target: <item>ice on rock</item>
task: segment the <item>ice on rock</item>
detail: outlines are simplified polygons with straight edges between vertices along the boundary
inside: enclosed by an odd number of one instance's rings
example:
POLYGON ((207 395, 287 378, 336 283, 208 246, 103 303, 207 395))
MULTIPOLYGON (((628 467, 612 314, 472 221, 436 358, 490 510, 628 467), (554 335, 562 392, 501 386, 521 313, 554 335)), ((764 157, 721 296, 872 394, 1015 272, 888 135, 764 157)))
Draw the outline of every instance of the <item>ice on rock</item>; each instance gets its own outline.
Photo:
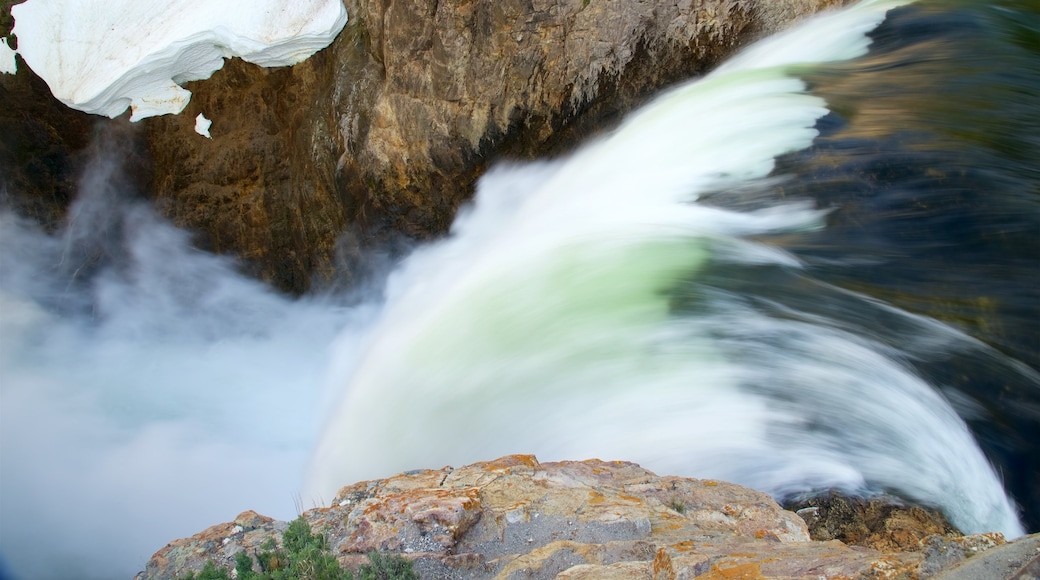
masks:
POLYGON ((15 57, 16 52, 8 45, 7 38, 0 38, 0 73, 5 74, 15 74, 17 70, 17 63, 15 57))
POLYGON ((195 130, 198 134, 208 138, 212 138, 209 129, 211 127, 212 121, 208 119, 200 112, 196 117, 195 130))
MULTIPOLYGON (((178 85, 187 81, 204 79, 223 66, 224 59, 236 56, 264 67, 295 65, 331 43, 346 24, 347 15, 341 0, 237 0, 214 2, 195 0, 166 0, 159 2, 141 2, 137 0, 31 0, 12 7, 19 52, 27 65, 48 84, 53 94, 70 107, 115 118, 130 107, 133 121, 156 115, 180 113, 187 104, 191 93, 178 85)), ((0 47, 0 67, 9 59, 0 47)))

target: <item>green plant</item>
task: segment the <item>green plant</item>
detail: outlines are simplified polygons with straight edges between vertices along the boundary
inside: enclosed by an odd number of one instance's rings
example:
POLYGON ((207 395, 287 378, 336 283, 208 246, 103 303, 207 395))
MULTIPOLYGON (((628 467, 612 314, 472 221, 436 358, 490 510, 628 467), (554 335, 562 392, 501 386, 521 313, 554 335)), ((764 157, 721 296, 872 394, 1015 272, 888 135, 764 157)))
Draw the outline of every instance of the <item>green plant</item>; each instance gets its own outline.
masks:
MULTIPOLYGON (((254 569, 254 559, 244 552, 238 552, 235 561, 235 577, 239 580, 354 580, 354 575, 348 570, 342 569, 330 551, 328 539, 324 534, 314 534, 306 520, 301 516, 292 522, 282 536, 282 548, 278 548, 273 538, 267 540, 256 555, 256 562, 259 572, 254 569)), ((360 580, 418 580, 418 574, 413 571, 412 563, 398 555, 383 555, 373 551, 368 555, 369 563, 361 566, 358 572, 360 580)), ((177 580, 231 580, 226 569, 218 568, 211 559, 198 574, 192 571, 177 580)))
POLYGON ((236 559, 237 580, 353 580, 353 576, 349 571, 341 569, 335 557, 330 553, 328 541, 324 534, 314 534, 306 520, 301 516, 292 522, 282 536, 283 549, 277 549, 272 539, 264 543, 263 550, 256 555, 260 573, 253 571, 252 562, 248 556, 236 559))
POLYGON ((359 567, 359 580, 418 580, 419 576, 412 568, 412 562, 397 555, 384 555, 372 551, 368 556, 370 563, 359 567))
POLYGON ((236 554, 236 564, 235 569, 237 578, 246 578, 253 573, 252 566, 253 568, 253 560, 248 554, 243 551, 236 554))

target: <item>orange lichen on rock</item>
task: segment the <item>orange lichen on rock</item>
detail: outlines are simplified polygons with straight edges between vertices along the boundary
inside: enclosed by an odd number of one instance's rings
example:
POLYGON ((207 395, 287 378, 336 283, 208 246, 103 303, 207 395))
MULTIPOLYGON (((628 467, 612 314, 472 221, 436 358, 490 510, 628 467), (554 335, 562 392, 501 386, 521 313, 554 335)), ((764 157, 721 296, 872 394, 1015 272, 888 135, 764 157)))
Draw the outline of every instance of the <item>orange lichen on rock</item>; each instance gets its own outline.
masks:
POLYGON ((757 563, 744 563, 742 564, 714 564, 708 574, 698 578, 705 580, 754 580, 763 578, 762 571, 757 563))
POLYGON ((491 461, 478 464, 488 471, 498 471, 507 473, 511 473, 514 467, 523 467, 538 470, 541 466, 537 459, 534 455, 518 455, 507 456, 491 461))

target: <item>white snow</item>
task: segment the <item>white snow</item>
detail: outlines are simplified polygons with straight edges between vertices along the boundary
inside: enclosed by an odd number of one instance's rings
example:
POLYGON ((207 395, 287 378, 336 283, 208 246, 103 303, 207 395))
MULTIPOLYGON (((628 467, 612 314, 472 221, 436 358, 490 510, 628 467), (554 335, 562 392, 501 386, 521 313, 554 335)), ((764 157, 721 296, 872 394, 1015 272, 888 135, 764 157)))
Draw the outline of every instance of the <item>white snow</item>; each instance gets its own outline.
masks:
POLYGON ((15 57, 16 52, 8 46, 7 37, 3 38, 0 38, 0 73, 7 74, 15 74, 17 71, 17 63, 15 57))
MULTIPOLYGON (((224 59, 236 56, 265 67, 294 65, 330 44, 346 23, 347 15, 341 0, 164 0, 149 2, 138 0, 31 0, 12 7, 19 54, 35 73, 46 81, 54 95, 70 107, 115 118, 130 107, 133 121, 156 115, 181 112, 191 96, 179 83, 206 78, 222 67, 224 59)), ((9 59, 0 52, 0 64, 9 59)))
POLYGON ((208 119, 201 112, 196 116, 195 131, 199 134, 208 138, 212 138, 209 131, 212 121, 208 119))

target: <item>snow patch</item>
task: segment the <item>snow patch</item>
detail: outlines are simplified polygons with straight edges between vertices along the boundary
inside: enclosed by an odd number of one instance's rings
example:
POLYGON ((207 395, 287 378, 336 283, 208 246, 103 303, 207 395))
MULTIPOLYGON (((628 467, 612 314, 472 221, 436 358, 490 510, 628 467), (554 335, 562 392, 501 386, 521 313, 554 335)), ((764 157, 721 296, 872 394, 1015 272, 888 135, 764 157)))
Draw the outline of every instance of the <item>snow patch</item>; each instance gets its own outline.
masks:
POLYGON ((201 112, 196 116, 195 129, 196 132, 204 137, 212 139, 209 130, 213 121, 207 119, 201 112))
MULTIPOLYGON (((179 84, 207 78, 223 66, 224 59, 236 56, 265 67, 294 65, 329 45, 346 24, 347 15, 341 0, 231 0, 219 2, 200 2, 196 0, 163 0, 155 3, 136 0, 31 0, 12 7, 20 53, 26 64, 49 85, 53 95, 72 108, 115 118, 130 107, 133 121, 156 115, 180 113, 187 104, 191 94, 179 84)), ((14 59, 0 48, 0 67, 14 59)))
POLYGON ((16 52, 8 46, 8 41, 6 37, 0 39, 0 73, 5 74, 15 74, 17 71, 17 63, 15 57, 16 52))

